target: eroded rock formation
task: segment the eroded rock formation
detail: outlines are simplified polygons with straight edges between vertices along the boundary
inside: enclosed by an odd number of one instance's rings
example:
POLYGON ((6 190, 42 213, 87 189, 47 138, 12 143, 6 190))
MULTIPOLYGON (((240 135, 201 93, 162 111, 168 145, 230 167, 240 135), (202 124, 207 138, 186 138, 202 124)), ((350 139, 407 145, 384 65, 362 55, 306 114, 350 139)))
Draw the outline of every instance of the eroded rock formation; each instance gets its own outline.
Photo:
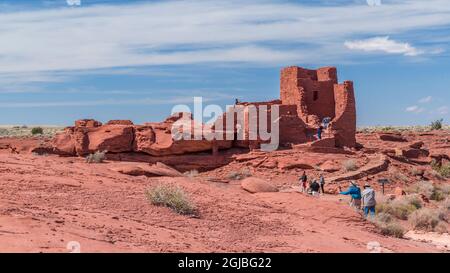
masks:
POLYGON ((281 70, 280 89, 280 99, 266 102, 245 102, 237 103, 234 108, 227 112, 212 126, 197 124, 192 118, 191 114, 181 113, 174 114, 162 122, 137 125, 128 120, 112 120, 103 125, 100 121, 90 119, 78 120, 73 127, 67 127, 63 133, 57 135, 52 142, 54 151, 61 155, 75 155, 82 156, 99 151, 107 151, 112 155, 122 154, 127 155, 134 154, 152 156, 168 156, 202 152, 210 152, 214 155, 218 155, 219 150, 234 148, 259 148, 261 144, 271 142, 263 139, 258 135, 256 139, 249 138, 252 129, 249 121, 267 115, 267 131, 272 131, 275 124, 279 129, 279 146, 291 147, 296 144, 306 144, 317 149, 343 147, 355 147, 356 119, 355 100, 352 81, 346 81, 342 84, 338 83, 336 67, 327 67, 311 70, 298 67, 288 67, 281 70), (222 134, 223 138, 194 137, 195 128, 206 129, 222 134), (322 125, 324 120, 328 120, 322 140, 317 139, 316 134, 318 127, 322 125), (236 110, 243 111, 243 126, 237 123, 236 110), (234 115, 232 127, 226 127, 229 115, 234 115), (278 114, 273 121, 275 113, 272 106, 277 106, 278 114), (173 138, 177 135, 183 136, 188 134, 191 138, 173 138), (255 115, 251 115, 254 107, 259 108, 255 115), (175 123, 184 125, 174 128, 175 123), (223 122, 223 128, 217 127, 223 122), (237 138, 238 134, 244 138, 237 138), (231 139, 226 137, 231 135, 231 139))

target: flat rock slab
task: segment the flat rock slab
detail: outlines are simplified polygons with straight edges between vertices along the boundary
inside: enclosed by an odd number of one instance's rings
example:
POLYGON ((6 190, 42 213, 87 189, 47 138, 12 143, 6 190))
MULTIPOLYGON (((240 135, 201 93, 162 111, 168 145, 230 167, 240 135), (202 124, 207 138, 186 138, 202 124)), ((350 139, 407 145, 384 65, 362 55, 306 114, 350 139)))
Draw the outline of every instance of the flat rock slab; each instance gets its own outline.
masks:
POLYGON ((268 182, 262 179, 251 177, 250 177, 241 181, 241 187, 245 190, 251 193, 270 192, 278 192, 278 189, 274 186, 268 182))

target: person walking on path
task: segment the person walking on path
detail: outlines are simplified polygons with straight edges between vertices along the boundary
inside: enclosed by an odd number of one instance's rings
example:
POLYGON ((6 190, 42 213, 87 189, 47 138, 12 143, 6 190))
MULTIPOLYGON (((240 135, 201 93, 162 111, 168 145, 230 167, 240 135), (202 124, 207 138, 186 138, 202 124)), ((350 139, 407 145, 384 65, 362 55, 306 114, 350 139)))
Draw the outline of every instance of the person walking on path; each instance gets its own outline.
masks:
POLYGON ((317 131, 317 135, 319 141, 320 140, 322 139, 323 126, 322 125, 320 126, 319 127, 317 131))
POLYGON ((361 191, 359 187, 354 180, 349 183, 349 187, 346 192, 345 190, 344 192, 340 191, 339 194, 346 195, 350 195, 351 197, 350 206, 354 208, 357 212, 358 211, 361 209, 361 191))
POLYGON ((310 189, 312 197, 313 196, 318 196, 319 194, 320 187, 319 183, 315 180, 314 179, 310 185, 310 189))
POLYGON ((364 189, 361 195, 362 195, 362 204, 364 212, 364 217, 367 218, 370 211, 370 213, 372 218, 375 217, 375 211, 376 203, 375 192, 373 188, 371 188, 370 184, 367 183, 364 185, 364 189))
POLYGON ((319 180, 320 188, 323 195, 325 194, 324 187, 325 183, 325 179, 323 175, 324 174, 321 174, 319 180))
POLYGON ((307 191, 307 176, 305 170, 302 175, 299 180, 300 180, 300 186, 301 192, 306 193, 307 191))

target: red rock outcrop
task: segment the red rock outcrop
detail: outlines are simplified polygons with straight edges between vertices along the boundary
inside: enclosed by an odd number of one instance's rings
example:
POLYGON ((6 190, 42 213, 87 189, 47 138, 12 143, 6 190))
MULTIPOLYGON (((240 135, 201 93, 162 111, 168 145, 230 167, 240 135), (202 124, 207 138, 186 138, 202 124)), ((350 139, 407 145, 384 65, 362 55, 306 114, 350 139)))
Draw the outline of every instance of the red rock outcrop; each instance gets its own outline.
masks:
POLYGON ((281 70, 280 89, 280 100, 276 100, 264 102, 247 102, 239 103, 233 108, 226 112, 213 126, 196 123, 190 113, 177 113, 158 123, 146 123, 142 125, 135 125, 129 120, 111 120, 104 125, 100 122, 92 119, 76 120, 75 126, 66 128, 64 132, 56 136, 53 141, 53 146, 56 153, 63 155, 76 155, 83 156, 96 151, 107 151, 112 154, 121 153, 141 153, 153 156, 165 156, 210 151, 216 156, 220 149, 228 149, 233 147, 255 149, 260 148, 262 144, 271 143, 273 139, 261 136, 264 122, 258 118, 263 117, 267 120, 266 133, 272 132, 279 127, 278 141, 274 141, 278 147, 293 147, 293 145, 309 143, 311 149, 331 149, 356 146, 356 115, 353 85, 352 81, 346 81, 342 84, 338 84, 336 67, 327 67, 311 70, 298 67, 288 67, 281 70), (323 133, 323 139, 319 140, 316 135, 318 127, 322 125, 324 118, 329 120, 328 126, 323 133), (213 139, 202 134, 198 137, 197 131, 210 131, 217 134, 213 139), (231 126, 226 126, 231 115, 233 119, 231 126), (239 114, 243 121, 243 125, 237 122, 239 114), (222 122, 224 126, 218 126, 222 122), (252 137, 256 131, 256 137, 252 137))

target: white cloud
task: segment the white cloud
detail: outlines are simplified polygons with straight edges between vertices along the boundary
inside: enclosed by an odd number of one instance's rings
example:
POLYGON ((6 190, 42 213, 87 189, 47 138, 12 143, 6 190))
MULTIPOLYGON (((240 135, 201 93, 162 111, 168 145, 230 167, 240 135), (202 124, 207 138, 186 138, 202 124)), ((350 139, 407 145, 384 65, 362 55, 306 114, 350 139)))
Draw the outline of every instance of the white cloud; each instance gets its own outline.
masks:
POLYGON ((416 105, 412 106, 410 106, 405 109, 406 112, 419 113, 423 112, 425 109, 420 107, 416 105))
POLYGON ((376 37, 363 40, 347 41, 344 43, 347 48, 354 50, 360 50, 368 52, 375 51, 385 52, 391 54, 402 54, 406 56, 415 56, 425 53, 419 50, 407 43, 403 43, 392 40, 387 36, 382 37, 376 37))
MULTIPOLYGON (((2 40, 0 44, 0 73, 38 73, 48 71, 66 71, 104 69, 118 67, 204 63, 221 63, 242 62, 256 64, 283 65, 297 63, 325 63, 349 60, 347 51, 341 44, 346 40, 355 48, 377 48, 386 52, 403 54, 410 56, 418 55, 422 52, 406 43, 400 43, 379 35, 412 33, 416 30, 450 25, 450 6, 448 0, 410 1, 396 1, 373 8, 365 4, 354 4, 342 6, 323 6, 250 0, 246 1, 160 1, 135 4, 80 6, 76 8, 63 8, 14 12, 1 12, 0 21, 2 40), (378 37, 378 45, 370 46, 366 40, 355 44, 355 37, 372 36, 378 37)), ((432 36, 426 41, 431 43, 432 36)))
POLYGON ((438 114, 444 115, 449 114, 450 110, 449 112, 449 107, 447 106, 442 106, 438 108, 437 109, 438 114))
POLYGON ((432 101, 432 96, 428 96, 426 97, 425 97, 419 100, 419 103, 428 103, 432 101))

